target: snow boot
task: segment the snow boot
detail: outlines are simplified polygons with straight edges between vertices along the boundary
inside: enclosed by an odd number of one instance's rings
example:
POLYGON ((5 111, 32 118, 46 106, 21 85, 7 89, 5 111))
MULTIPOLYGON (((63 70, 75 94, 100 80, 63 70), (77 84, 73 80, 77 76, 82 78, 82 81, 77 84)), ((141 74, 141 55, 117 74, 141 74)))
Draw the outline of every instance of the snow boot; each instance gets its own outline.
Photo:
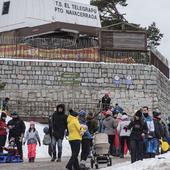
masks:
POLYGON ((32 161, 33 162, 35 162, 35 158, 33 156, 32 161))
POLYGON ((56 162, 61 162, 61 158, 58 158, 56 162))
POLYGON ((53 153, 53 159, 52 157, 51 162, 54 162, 56 159, 56 153, 53 153))
POLYGON ((86 162, 83 160, 81 161, 79 167, 80 165, 80 170, 89 170, 91 168, 87 167, 86 166, 86 162))

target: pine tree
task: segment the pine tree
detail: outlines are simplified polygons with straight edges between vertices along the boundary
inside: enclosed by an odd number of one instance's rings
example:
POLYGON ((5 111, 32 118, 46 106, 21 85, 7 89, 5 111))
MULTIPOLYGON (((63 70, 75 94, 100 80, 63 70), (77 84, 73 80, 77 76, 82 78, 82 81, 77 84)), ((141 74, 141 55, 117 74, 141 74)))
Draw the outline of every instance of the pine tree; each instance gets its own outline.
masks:
MULTIPOLYGON (((128 23, 129 22, 125 19, 124 14, 122 14, 118 11, 117 6, 119 5, 125 7, 128 5, 127 2, 127 0, 91 0, 91 4, 98 7, 100 15, 101 23, 103 27, 106 26, 118 23, 124 21, 128 23)), ((154 21, 151 25, 146 28, 140 27, 139 26, 139 30, 141 30, 146 31, 147 35, 147 39, 149 47, 150 46, 152 46, 156 47, 160 45, 160 41, 162 40, 163 36, 162 32, 161 34, 159 28, 156 27, 156 23, 154 21)))
POLYGON ((117 6, 120 5, 124 7, 127 6, 126 0, 91 0, 91 4, 98 7, 100 13, 100 17, 102 26, 105 26, 109 25, 123 21, 126 21, 126 19, 125 19, 123 14, 122 14, 118 11, 117 6))
POLYGON ((163 35, 164 34, 160 33, 160 29, 158 28, 157 27, 155 22, 154 22, 149 26, 148 27, 146 30, 147 34, 147 38, 148 44, 149 46, 153 46, 156 47, 160 45, 160 43, 161 39, 162 41, 163 35))

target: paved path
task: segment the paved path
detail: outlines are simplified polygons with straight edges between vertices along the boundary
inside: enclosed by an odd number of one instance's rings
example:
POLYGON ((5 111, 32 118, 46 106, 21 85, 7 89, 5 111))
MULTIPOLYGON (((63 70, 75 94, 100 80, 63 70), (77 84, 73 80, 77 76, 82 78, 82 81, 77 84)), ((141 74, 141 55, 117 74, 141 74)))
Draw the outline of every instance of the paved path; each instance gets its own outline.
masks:
MULTIPOLYGON (((28 163, 26 160, 24 163, 14 164, 0 164, 0 170, 66 170, 65 166, 66 166, 67 163, 69 158, 68 157, 64 157, 62 160, 62 162, 60 163, 55 162, 51 163, 49 159, 39 159, 35 161, 37 162, 33 163, 28 163)), ((126 161, 130 160, 128 159, 130 158, 123 159, 117 158, 113 158, 113 165, 116 164, 126 161)), ((106 165, 102 165, 99 167, 106 167, 106 165)))

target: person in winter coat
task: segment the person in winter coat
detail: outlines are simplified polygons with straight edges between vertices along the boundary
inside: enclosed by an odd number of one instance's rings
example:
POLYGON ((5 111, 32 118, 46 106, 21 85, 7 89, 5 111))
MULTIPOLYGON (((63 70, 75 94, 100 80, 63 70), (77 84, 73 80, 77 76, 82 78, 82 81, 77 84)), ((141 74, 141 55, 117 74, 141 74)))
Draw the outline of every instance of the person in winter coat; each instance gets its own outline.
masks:
MULTIPOLYGON (((45 133, 48 134, 49 134, 51 138, 51 142, 52 140, 52 115, 49 115, 48 121, 49 129, 48 127, 48 132, 45 133)), ((52 141, 48 146, 48 153, 51 158, 53 158, 52 145, 52 141)), ((46 127, 46 129, 47 129, 47 128, 46 127)))
POLYGON ((108 135, 109 144, 110 144, 109 152, 112 156, 113 154, 114 141, 115 137, 115 132, 117 125, 116 121, 115 121, 111 115, 112 115, 112 112, 111 111, 107 111, 106 116, 103 122, 104 132, 105 133, 108 135))
POLYGON ((57 162, 61 162, 62 150, 62 144, 64 136, 65 131, 67 128, 67 115, 65 113, 65 108, 64 104, 61 104, 57 106, 56 110, 52 116, 50 128, 50 132, 52 135, 52 152, 53 156, 51 160, 52 162, 56 160, 56 142, 58 146, 58 157, 57 162))
POLYGON ((85 111, 81 110, 79 113, 79 120, 80 124, 85 126, 86 127, 86 131, 84 133, 82 137, 82 146, 81 157, 80 168, 84 169, 88 168, 86 166, 86 161, 90 152, 91 143, 92 137, 91 133, 89 131, 87 124, 86 117, 87 113, 85 111))
POLYGON ((41 145, 41 143, 40 138, 38 132, 35 127, 35 124, 32 120, 30 123, 30 127, 28 131, 26 133, 24 140, 24 145, 27 141, 28 149, 28 156, 29 162, 34 162, 36 157, 36 152, 37 143, 38 141, 40 147, 41 145))
POLYGON ((143 150, 144 136, 147 134, 148 130, 146 122, 144 121, 142 116, 142 112, 140 110, 135 113, 135 115, 134 119, 126 128, 125 126, 125 130, 131 129, 130 142, 131 159, 131 163, 135 163, 134 162, 139 160, 143 160, 143 150))
POLYGON ((15 142, 17 146, 18 152, 20 156, 20 157, 23 161, 23 155, 22 144, 25 131, 25 124, 23 120, 21 120, 17 112, 14 112, 10 115, 12 116, 12 120, 10 120, 7 125, 7 126, 9 129, 9 140, 10 142, 11 138, 14 138, 15 140, 15 142))
POLYGON ((160 122, 163 128, 164 134, 164 138, 167 139, 169 138, 169 132, 168 125, 165 119, 163 118, 161 118, 160 122))
POLYGON ((157 150, 156 154, 159 154, 159 145, 160 147, 159 143, 160 144, 159 140, 164 138, 164 130, 161 123, 161 112, 159 111, 153 111, 153 118, 155 130, 155 136, 157 140, 158 146, 157 145, 157 150))
POLYGON ((130 149, 130 138, 131 130, 125 130, 125 126, 126 128, 130 123, 130 121, 127 115, 125 113, 123 116, 122 114, 121 120, 118 125, 117 129, 120 139, 121 153, 120 157, 123 158, 124 158, 124 155, 125 141, 126 143, 129 151, 130 149))
POLYGON ((164 137, 164 130, 161 123, 161 112, 155 111, 153 111, 153 118, 155 130, 155 135, 157 139, 160 139, 164 137))
POLYGON ((112 98, 110 98, 108 93, 106 93, 102 98, 102 107, 104 111, 105 109, 110 107, 111 99, 112 98))
POLYGON ((3 147, 5 146, 7 135, 7 129, 6 118, 7 116, 5 112, 0 112, 0 153, 3 153, 3 147))
POLYGON ((8 111, 8 103, 10 99, 11 98, 6 97, 3 101, 2 106, 2 110, 4 111, 8 111))
POLYGON ((69 111, 70 113, 67 120, 68 123, 67 127, 68 125, 68 131, 69 135, 68 138, 70 145, 72 153, 71 157, 69 161, 66 166, 67 169, 70 170, 80 170, 79 164, 78 157, 80 151, 80 147, 82 138, 81 131, 81 126, 78 119, 78 113, 72 110, 69 111))
POLYGON ((118 105, 118 103, 116 103, 115 106, 112 111, 114 115, 116 113, 121 113, 122 115, 123 111, 123 108, 118 105))
POLYGON ((155 128, 154 123, 152 118, 149 114, 149 108, 146 106, 144 106, 142 110, 143 112, 144 120, 147 124, 148 130, 148 132, 144 139, 144 157, 147 158, 154 158, 157 150, 158 142, 157 144, 157 139, 155 137, 155 128))
POLYGON ((87 122, 88 129, 91 135, 95 135, 93 134, 96 133, 99 127, 98 126, 98 122, 96 118, 94 117, 93 113, 88 113, 86 118, 87 122))

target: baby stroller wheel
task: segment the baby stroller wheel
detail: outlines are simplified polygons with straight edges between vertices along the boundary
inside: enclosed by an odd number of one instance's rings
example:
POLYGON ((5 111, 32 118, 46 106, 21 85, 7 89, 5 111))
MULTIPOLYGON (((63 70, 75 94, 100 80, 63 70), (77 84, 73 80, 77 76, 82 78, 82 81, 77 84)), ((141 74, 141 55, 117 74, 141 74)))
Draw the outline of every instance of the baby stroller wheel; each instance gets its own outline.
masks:
POLYGON ((94 160, 92 158, 90 164, 91 162, 91 167, 93 170, 94 164, 94 160))
POLYGON ((112 166, 112 160, 113 159, 109 158, 109 161, 107 166, 112 166))

